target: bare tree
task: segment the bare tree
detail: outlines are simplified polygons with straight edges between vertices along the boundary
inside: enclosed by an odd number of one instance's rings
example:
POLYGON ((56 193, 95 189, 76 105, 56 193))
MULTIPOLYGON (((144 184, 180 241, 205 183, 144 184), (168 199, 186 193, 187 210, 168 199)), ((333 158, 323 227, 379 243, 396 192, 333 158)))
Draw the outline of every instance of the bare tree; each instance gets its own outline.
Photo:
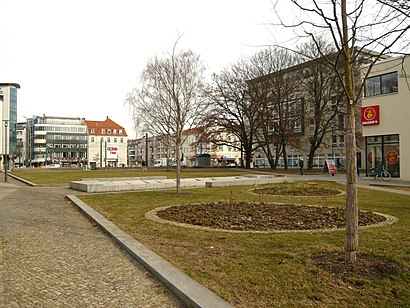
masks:
POLYGON ((207 117, 208 127, 212 127, 206 130, 208 140, 219 145, 228 145, 245 152, 246 160, 245 168, 250 168, 251 158, 252 154, 258 146, 255 134, 258 127, 257 110, 257 106, 251 99, 249 95, 249 89, 247 81, 254 78, 253 72, 250 64, 248 58, 242 58, 236 63, 231 65, 219 74, 215 74, 213 78, 213 85, 209 92, 211 99, 211 106, 210 111, 207 117), (233 135, 235 138, 228 138, 233 135))
POLYGON ((344 127, 345 109, 346 103, 342 85, 338 76, 333 69, 328 67, 320 55, 319 50, 326 55, 330 55, 335 51, 330 43, 319 37, 316 42, 310 41, 301 45, 298 49, 299 56, 304 63, 300 69, 301 86, 305 99, 305 107, 307 110, 305 118, 307 126, 305 133, 308 137, 309 150, 308 165, 308 169, 312 169, 314 157, 317 150, 324 144, 325 138, 332 131, 332 138, 335 131, 344 134, 344 127), (336 123, 341 117, 343 123, 336 123), (316 43, 321 47, 318 50, 316 43))
MULTIPOLYGON (((361 98, 364 82, 355 83, 355 68, 363 58, 364 52, 368 49, 378 51, 374 53, 369 53, 365 60, 368 64, 363 71, 363 80, 368 76, 374 64, 386 55, 394 52, 393 47, 403 53, 408 46, 408 39, 406 35, 409 28, 409 8, 408 1, 402 0, 395 1, 387 0, 359 0, 355 1, 339 0, 311 0, 307 1, 291 0, 297 11, 297 19, 289 23, 282 18, 280 12, 276 10, 280 25, 294 30, 297 39, 308 38, 313 40, 326 64, 337 73, 342 85, 347 103, 346 156, 347 169, 346 202, 346 225, 345 258, 347 263, 354 263, 357 257, 358 239, 358 211, 357 190, 355 120, 355 109, 361 98), (325 53, 321 52, 317 37, 327 35, 332 42, 335 49, 335 55, 329 58, 325 53)), ((277 0, 277 9, 281 0, 277 0)), ((289 0, 283 0, 288 6, 289 0)))
POLYGON ((185 51, 177 52, 176 49, 179 37, 174 46, 171 54, 163 58, 154 57, 153 59, 149 60, 141 76, 141 84, 133 89, 127 96, 125 101, 129 106, 133 113, 133 118, 136 126, 141 128, 160 138, 162 142, 171 146, 175 147, 177 192, 180 193, 181 147, 183 140, 182 132, 196 124, 203 112, 204 104, 203 105, 204 95, 203 97, 204 83, 203 74, 205 70, 199 56, 195 55, 192 51, 185 51))
MULTIPOLYGON (((277 49, 266 49, 252 56, 250 60, 254 74, 257 78, 249 81, 248 95, 258 108, 257 118, 259 123, 256 137, 263 151, 267 158, 272 169, 276 169, 280 156, 286 157, 288 143, 297 133, 295 129, 301 121, 301 101, 293 97, 299 86, 299 82, 292 70, 289 70, 297 61, 296 57, 291 53, 285 50, 277 49)), ((285 169, 287 169, 287 160, 285 157, 285 169)))

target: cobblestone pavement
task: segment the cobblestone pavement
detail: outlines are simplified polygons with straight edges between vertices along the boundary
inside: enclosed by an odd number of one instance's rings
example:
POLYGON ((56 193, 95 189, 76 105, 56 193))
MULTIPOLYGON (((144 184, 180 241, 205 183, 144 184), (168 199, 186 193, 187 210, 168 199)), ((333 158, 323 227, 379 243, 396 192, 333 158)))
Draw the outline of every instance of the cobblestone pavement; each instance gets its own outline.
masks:
POLYGON ((0 185, 0 307, 183 307, 182 303, 176 299, 125 252, 118 247, 111 239, 82 215, 79 210, 70 204, 64 196, 73 192, 67 188, 59 187, 28 187, 11 180, 0 185))

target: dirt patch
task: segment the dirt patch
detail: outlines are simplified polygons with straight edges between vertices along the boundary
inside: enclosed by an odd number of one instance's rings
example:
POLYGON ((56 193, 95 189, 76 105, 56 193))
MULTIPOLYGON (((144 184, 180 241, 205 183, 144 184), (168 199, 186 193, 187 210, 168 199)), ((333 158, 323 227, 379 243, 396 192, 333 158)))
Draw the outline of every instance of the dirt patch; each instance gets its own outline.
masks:
POLYGON ((359 286, 365 283, 365 279, 372 281, 391 277, 400 273, 405 270, 398 264, 396 262, 379 257, 367 255, 358 254, 357 261, 353 264, 346 263, 344 259, 344 254, 340 253, 325 253, 313 257, 314 263, 319 267, 333 274, 344 281, 359 286))
MULTIPOLYGON (((244 201, 222 201, 220 202, 173 206, 156 210, 155 215, 161 219, 174 222, 216 229, 240 231, 264 231, 287 230, 306 230, 333 229, 345 227, 345 208, 320 207, 292 204, 252 203, 244 201)), ((359 211, 359 226, 366 226, 386 221, 386 217, 373 212, 369 212, 359 211)))
POLYGON ((272 187, 258 188, 251 191, 253 193, 264 195, 275 195, 298 196, 328 196, 341 194, 342 192, 338 190, 334 189, 318 187, 305 187, 283 186, 274 186, 272 187))

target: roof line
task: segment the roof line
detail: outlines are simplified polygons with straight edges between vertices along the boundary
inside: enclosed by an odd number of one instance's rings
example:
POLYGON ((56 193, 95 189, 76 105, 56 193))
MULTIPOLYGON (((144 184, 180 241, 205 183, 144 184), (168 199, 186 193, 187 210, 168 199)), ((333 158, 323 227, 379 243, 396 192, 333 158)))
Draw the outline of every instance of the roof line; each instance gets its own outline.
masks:
POLYGON ((0 87, 3 86, 10 86, 14 87, 18 89, 20 89, 20 85, 16 83, 0 83, 0 87))

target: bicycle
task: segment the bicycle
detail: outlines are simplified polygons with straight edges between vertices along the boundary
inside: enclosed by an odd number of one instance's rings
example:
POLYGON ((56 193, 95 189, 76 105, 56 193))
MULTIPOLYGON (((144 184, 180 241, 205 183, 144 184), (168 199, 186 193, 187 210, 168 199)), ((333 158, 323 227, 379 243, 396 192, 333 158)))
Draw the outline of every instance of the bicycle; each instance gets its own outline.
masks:
POLYGON ((377 167, 373 168, 369 168, 368 172, 367 173, 367 177, 372 180, 374 180, 378 177, 385 181, 389 181, 391 178, 391 174, 385 168, 383 164, 380 172, 377 167))

